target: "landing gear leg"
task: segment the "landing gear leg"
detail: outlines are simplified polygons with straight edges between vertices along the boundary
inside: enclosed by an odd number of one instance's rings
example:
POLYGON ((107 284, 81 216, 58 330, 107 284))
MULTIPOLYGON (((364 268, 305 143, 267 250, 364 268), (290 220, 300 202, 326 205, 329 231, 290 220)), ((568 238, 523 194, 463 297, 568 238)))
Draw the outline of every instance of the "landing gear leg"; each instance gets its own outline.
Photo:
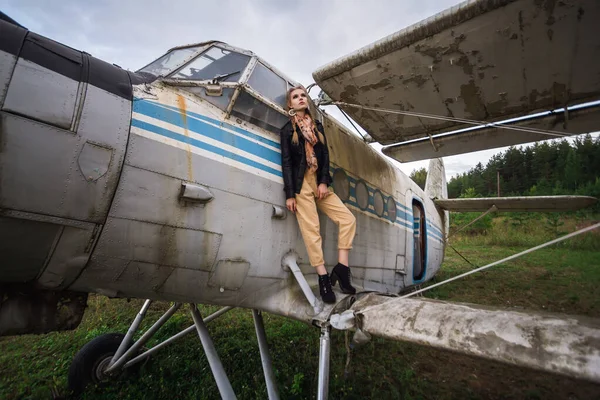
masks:
POLYGON ((326 321, 321 327, 320 345, 318 381, 318 387, 317 400, 326 400, 328 397, 329 375, 330 349, 330 339, 331 325, 326 321))

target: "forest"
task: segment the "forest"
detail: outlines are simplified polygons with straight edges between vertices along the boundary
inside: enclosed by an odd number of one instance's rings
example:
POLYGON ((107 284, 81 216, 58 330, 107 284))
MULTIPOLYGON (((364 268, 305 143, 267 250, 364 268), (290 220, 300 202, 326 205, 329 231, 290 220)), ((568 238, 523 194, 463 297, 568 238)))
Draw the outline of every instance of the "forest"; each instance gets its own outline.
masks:
MULTIPOLYGON (((538 142, 531 146, 511 147, 505 151, 494 155, 484 166, 481 162, 468 171, 451 178, 448 184, 448 198, 469 197, 496 197, 498 193, 498 177, 499 175, 500 196, 536 196, 573 194, 600 197, 600 136, 593 139, 589 134, 570 141, 565 140, 538 142)), ((425 168, 412 171, 410 177, 424 189, 427 172, 425 168)))

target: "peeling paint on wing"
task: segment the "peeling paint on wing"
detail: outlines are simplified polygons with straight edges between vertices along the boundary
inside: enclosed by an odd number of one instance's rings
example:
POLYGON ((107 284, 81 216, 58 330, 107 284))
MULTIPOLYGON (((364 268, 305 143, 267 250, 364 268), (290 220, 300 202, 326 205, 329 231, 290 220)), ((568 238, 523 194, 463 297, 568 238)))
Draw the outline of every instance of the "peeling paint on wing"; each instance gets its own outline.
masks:
POLYGON ((373 90, 381 88, 385 88, 386 86, 390 85, 390 83, 389 79, 383 79, 377 83, 369 85, 367 85, 359 87, 360 90, 368 91, 369 90, 373 90))
POLYGON ((413 342, 505 362, 597 381, 600 380, 600 345, 598 321, 583 317, 568 317, 552 314, 508 310, 469 304, 444 302, 426 299, 376 299, 377 295, 371 294, 356 301, 350 308, 355 312, 357 325, 362 331, 380 337, 413 342))
POLYGON ((354 101, 354 96, 355 96, 359 93, 357 88, 353 85, 349 85, 344 88, 344 90, 340 93, 340 97, 341 101, 346 101, 346 102, 350 101, 354 101))
POLYGON ((422 88, 423 86, 427 81, 428 80, 421 75, 415 75, 410 78, 404 79, 401 84, 408 85, 412 83, 415 83, 418 88, 422 88))
POLYGON ((479 87, 476 85, 474 80, 470 80, 468 84, 464 85, 461 85, 461 97, 464 103, 464 108, 465 114, 473 118, 478 119, 484 119, 486 116, 486 112, 483 107, 483 103, 479 87))
MULTIPOLYGON (((335 92, 342 88, 347 101, 365 105, 380 104, 382 108, 393 108, 393 104, 413 99, 416 111, 438 115, 451 115, 457 118, 471 118, 490 122, 548 110, 555 107, 596 100, 600 92, 600 78, 591 65, 600 54, 600 37, 595 34, 596 21, 600 18, 598 3, 590 0, 571 0, 495 1, 477 0, 462 3, 428 19, 386 37, 316 71, 313 75, 317 83, 336 101, 335 92), (353 80, 356 71, 362 71, 359 81, 353 80), (378 67, 366 72, 366 65, 378 67)), ((464 127, 462 123, 409 117, 395 125, 395 116, 376 117, 348 108, 344 110, 352 115, 373 138, 384 144, 419 138, 464 127)))

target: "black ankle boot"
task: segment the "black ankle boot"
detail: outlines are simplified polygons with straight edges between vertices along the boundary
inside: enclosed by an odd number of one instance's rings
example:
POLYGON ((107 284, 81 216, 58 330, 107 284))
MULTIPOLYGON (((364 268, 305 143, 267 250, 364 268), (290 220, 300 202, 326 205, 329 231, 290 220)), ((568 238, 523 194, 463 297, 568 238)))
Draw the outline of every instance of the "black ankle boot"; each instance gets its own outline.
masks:
POLYGON ((328 274, 323 275, 318 275, 319 284, 320 292, 322 299, 325 303, 336 303, 336 298, 331 285, 330 279, 328 274))
POLYGON ((340 263, 338 263, 334 268, 331 274, 331 282, 334 287, 337 281, 339 281, 341 291, 346 294, 355 294, 356 290, 351 284, 351 275, 350 268, 340 263))

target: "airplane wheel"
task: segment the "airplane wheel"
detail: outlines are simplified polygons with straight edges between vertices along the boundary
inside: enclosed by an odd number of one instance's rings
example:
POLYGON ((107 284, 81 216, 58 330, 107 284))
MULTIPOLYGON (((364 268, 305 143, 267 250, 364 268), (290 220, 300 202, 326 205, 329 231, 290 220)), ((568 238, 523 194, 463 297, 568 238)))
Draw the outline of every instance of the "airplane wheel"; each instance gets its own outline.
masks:
POLYGON ((109 333, 97 337, 86 344, 81 349, 75 356, 71 364, 68 375, 68 387, 74 394, 78 394, 82 392, 88 384, 99 384, 106 381, 110 376, 104 373, 113 356, 116 352, 125 335, 118 333, 109 333))

